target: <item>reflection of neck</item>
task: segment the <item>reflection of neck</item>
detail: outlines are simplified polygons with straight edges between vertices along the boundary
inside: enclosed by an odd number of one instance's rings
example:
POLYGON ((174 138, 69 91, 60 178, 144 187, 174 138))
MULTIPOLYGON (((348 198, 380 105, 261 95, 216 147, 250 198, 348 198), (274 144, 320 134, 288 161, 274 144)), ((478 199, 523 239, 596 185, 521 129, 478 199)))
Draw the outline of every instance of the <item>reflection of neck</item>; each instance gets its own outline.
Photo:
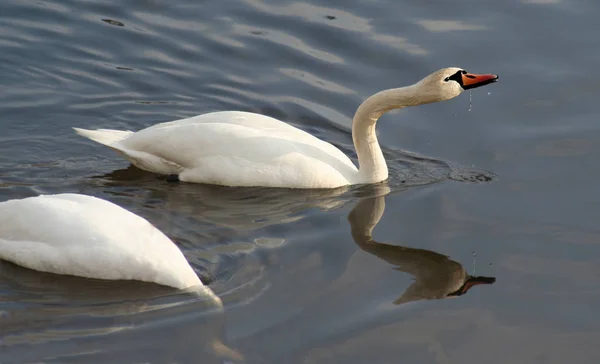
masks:
POLYGON ((385 113, 391 110, 405 107, 418 105, 435 101, 424 92, 418 83, 414 85, 401 88, 384 90, 373 95, 363 102, 357 110, 353 118, 352 131, 353 140, 359 163, 359 175, 357 183, 371 183, 383 181, 388 178, 388 169, 379 144, 377 138, 375 129, 377 120, 385 113))
POLYGON ((380 220, 385 210, 385 198, 381 196, 361 199, 350 213, 348 218, 350 222, 352 236, 355 242, 362 244, 372 242, 372 232, 374 228, 380 220))
POLYGON ((438 299, 465 294, 472 286, 480 284, 491 284, 495 282, 495 277, 470 277, 460 263, 452 260, 447 256, 430 250, 380 243, 373 240, 372 233, 374 228, 379 222, 385 210, 385 197, 380 196, 361 199, 350 213, 348 217, 350 224, 352 236, 356 244, 363 250, 397 267, 393 269, 407 273, 413 276, 415 280, 413 284, 407 288, 401 297, 394 301, 395 305, 422 299, 438 299))

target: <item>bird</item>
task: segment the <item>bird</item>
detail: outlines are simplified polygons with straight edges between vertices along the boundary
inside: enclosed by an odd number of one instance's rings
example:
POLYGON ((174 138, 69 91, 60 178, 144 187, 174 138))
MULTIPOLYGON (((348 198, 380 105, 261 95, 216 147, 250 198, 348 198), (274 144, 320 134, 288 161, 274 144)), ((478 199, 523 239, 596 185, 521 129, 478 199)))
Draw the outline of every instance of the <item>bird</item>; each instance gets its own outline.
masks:
POLYGON ((461 264, 451 259, 447 256, 430 250, 382 243, 373 240, 372 231, 380 220, 385 210, 385 197, 379 196, 361 199, 349 214, 348 217, 354 242, 363 250, 391 264, 396 266, 396 270, 404 272, 413 276, 415 280, 394 303, 398 305, 413 301, 449 298, 464 295, 471 287, 481 284, 492 284, 496 281, 495 277, 475 276, 469 275, 461 264))
POLYGON ((331 144, 287 123, 265 115, 241 111, 216 111, 192 117, 154 125, 136 132, 105 129, 89 130, 73 127, 78 134, 110 148, 119 153, 135 166, 144 170, 169 176, 169 180, 237 187, 265 187, 303 189, 328 189, 359 184, 370 184, 388 180, 388 169, 374 130, 379 117, 390 110, 453 99, 464 91, 498 81, 498 76, 493 74, 472 74, 460 68, 448 67, 434 72, 413 85, 381 91, 369 97, 358 108, 352 120, 352 137, 358 160, 358 168, 347 155, 331 144))
POLYGON ((129 280, 149 282, 182 290, 192 290, 220 304, 220 300, 209 287, 204 286, 176 244, 145 219, 109 201, 92 196, 72 193, 63 193, 8 200, 0 203, 0 259, 34 270, 50 273, 108 280, 129 280))

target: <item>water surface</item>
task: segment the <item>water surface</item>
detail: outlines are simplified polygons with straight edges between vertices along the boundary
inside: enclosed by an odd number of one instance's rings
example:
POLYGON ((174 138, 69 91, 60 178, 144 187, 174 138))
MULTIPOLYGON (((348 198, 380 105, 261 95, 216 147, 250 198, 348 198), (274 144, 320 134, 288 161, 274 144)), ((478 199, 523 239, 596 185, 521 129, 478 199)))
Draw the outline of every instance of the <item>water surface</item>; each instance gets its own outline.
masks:
POLYGON ((600 273, 600 200, 597 191, 600 128, 596 106, 600 41, 597 36, 598 3, 590 0, 454 1, 222 1, 106 0, 28 1, 6 0, 0 6, 0 200, 61 192, 79 192, 105 198, 147 218, 177 243, 201 278, 225 301, 224 311, 188 293, 135 282, 106 282, 36 273, 4 262, 0 266, 0 363, 130 362, 373 363, 411 362, 428 363, 597 363, 600 359, 599 279, 600 273), (392 175, 384 185, 328 191, 295 191, 166 183, 164 178, 135 169, 110 150, 73 134, 71 127, 137 130, 161 122, 217 110, 243 110, 263 113, 284 120, 338 146, 354 159, 350 129, 352 114, 363 99, 382 89, 412 84, 434 70, 455 65, 476 73, 499 73, 501 82, 472 91, 450 101, 392 112, 381 118, 377 129, 392 175), (463 268, 469 275, 495 277, 496 283, 476 286, 463 295, 441 298, 455 287, 463 268), (374 221, 368 209, 386 204, 370 240, 356 239, 356 231, 374 221))

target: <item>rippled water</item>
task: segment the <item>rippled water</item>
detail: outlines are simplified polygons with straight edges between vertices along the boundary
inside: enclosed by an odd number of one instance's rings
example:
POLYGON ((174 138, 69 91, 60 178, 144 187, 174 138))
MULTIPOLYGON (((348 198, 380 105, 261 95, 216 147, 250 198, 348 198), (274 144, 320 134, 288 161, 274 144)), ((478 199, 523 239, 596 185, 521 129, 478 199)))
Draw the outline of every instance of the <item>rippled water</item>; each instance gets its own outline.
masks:
POLYGON ((98 281, 38 273, 4 262, 0 264, 0 363, 180 362, 317 363, 597 363, 599 359, 600 317, 596 311, 600 297, 600 230, 596 221, 600 213, 596 161, 600 152, 600 127, 596 107, 600 39, 597 34, 598 3, 590 0, 440 1, 221 1, 109 0, 27 1, 5 0, 0 7, 0 201, 45 193, 80 192, 105 198, 149 219, 177 243, 198 273, 226 303, 224 312, 190 294, 148 284, 98 281), (71 126, 137 130, 155 123, 218 110, 247 110, 280 118, 334 144, 354 158, 350 130, 351 117, 362 100, 379 90, 411 84, 438 68, 460 66, 474 73, 499 73, 500 83, 475 90, 451 101, 392 112, 381 119, 377 129, 392 172, 388 184, 331 191, 294 191, 166 183, 165 178, 137 170, 111 151, 73 134, 71 126), (477 286, 453 299, 436 299, 455 291, 464 273, 496 278, 496 283, 477 286))

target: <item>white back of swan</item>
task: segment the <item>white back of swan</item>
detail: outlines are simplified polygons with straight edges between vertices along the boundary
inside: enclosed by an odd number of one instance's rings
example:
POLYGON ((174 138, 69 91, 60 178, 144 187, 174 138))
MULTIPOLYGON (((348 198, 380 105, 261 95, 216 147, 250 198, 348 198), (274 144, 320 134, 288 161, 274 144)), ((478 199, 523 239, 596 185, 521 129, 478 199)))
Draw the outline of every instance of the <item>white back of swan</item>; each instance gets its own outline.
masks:
POLYGON ((333 188, 355 184, 380 182, 388 178, 388 169, 376 136, 375 125, 379 117, 388 110, 446 100, 457 96, 466 88, 472 88, 495 81, 498 76, 490 75, 470 75, 458 68, 446 68, 433 73, 414 85, 382 91, 372 96, 360 105, 353 119, 352 132, 360 168, 356 167, 344 153, 332 145, 288 124, 264 115, 237 111, 214 112, 189 118, 155 125, 134 133, 129 131, 74 129, 78 134, 114 149, 139 168, 161 174, 177 175, 183 181, 230 186, 254 186, 300 188, 333 188))
POLYGON ((203 286, 201 282, 177 246, 161 232, 146 220, 110 202, 90 196, 75 194, 59 194, 57 195, 44 195, 0 203, 0 258, 31 269, 52 273, 111 280, 137 280, 156 283, 181 289, 196 287, 202 288, 207 293, 214 296, 211 290, 203 286))

